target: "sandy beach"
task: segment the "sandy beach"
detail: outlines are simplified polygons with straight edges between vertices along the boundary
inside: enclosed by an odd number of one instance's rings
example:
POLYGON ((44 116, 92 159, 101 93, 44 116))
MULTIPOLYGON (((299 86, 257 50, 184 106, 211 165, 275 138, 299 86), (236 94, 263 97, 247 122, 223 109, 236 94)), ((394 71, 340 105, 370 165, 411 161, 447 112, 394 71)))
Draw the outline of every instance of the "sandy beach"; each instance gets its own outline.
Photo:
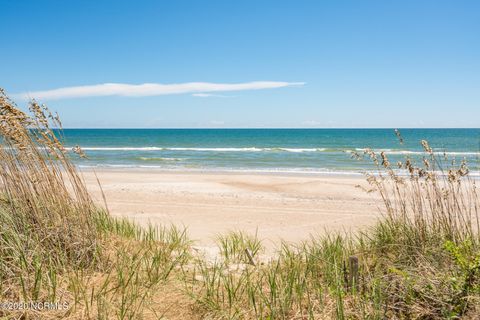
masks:
MULTIPOLYGON (((96 171, 105 195, 110 213, 116 216, 124 216, 134 220, 143 225, 151 224, 173 224, 187 227, 189 236, 200 245, 211 246, 216 235, 233 230, 241 230, 252 234, 257 233, 267 247, 275 247, 281 239, 290 242, 298 242, 318 233, 323 233, 327 230, 334 231, 342 231, 357 230, 372 224, 378 216, 379 212, 373 194, 367 194, 357 186, 366 184, 363 177, 347 176, 292 175, 227 173, 171 172, 152 170, 105 170, 96 171)), ((103 202, 98 184, 92 171, 85 171, 84 175, 89 188, 98 203, 103 202)))

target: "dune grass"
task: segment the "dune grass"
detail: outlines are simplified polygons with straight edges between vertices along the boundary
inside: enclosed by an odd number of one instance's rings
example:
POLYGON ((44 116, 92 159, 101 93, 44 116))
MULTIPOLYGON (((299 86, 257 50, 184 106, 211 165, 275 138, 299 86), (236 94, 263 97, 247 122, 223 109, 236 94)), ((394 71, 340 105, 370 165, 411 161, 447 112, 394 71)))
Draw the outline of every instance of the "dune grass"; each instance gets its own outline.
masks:
POLYGON ((232 269, 231 259, 233 248, 244 248, 244 236, 233 234, 219 241, 223 252, 230 252, 221 262, 209 263, 201 260, 197 262, 201 277, 193 276, 187 288, 209 317, 227 319, 436 319, 478 318, 480 312, 480 260, 478 211, 480 206, 476 183, 468 177, 468 166, 463 160, 457 167, 453 162, 444 169, 449 158, 438 159, 426 141, 422 141, 425 153, 420 165, 415 165, 411 158, 395 165, 404 171, 401 175, 392 167, 386 155, 367 149, 364 154, 354 154, 354 158, 366 158, 371 160, 378 171, 366 177, 371 188, 366 192, 378 192, 382 199, 383 217, 372 227, 356 234, 329 234, 320 236, 295 246, 284 244, 277 256, 265 264, 245 265, 232 269))
MULTIPOLYGON (((52 127, 61 128, 60 120, 45 107, 33 101, 29 104, 30 116, 20 110, 2 91, 0 95, 0 130, 1 138, 0 159, 0 273, 0 317, 14 318, 129 319, 137 319, 148 316, 152 318, 160 317, 154 302, 156 290, 165 283, 171 274, 181 268, 189 259, 189 241, 184 230, 173 227, 157 227, 141 228, 126 220, 113 219, 105 210, 94 205, 80 176, 52 127), (18 305, 19 301, 28 305, 18 305), (54 304, 52 309, 47 303, 54 304)), ((84 156, 80 148, 74 148, 78 156, 84 156)))
MULTIPOLYGON (((220 254, 214 262, 193 251, 185 229, 155 226, 142 228, 127 220, 114 218, 93 203, 80 176, 63 146, 55 128, 62 128, 59 118, 34 101, 30 102, 30 115, 20 111, 2 91, 0 98, 0 302, 30 302, 29 308, 15 310, 4 304, 0 310, 0 317, 24 319, 367 319, 476 319, 480 313, 480 276, 479 201, 476 183, 469 178, 467 163, 455 163, 445 157, 438 158, 426 141, 421 141, 426 155, 420 160, 407 159, 394 165, 407 174, 399 175, 385 154, 368 150, 353 157, 370 159, 377 170, 376 174, 367 176, 370 188, 367 192, 379 192, 383 217, 372 228, 353 234, 323 234, 296 245, 282 244, 276 255, 268 258, 262 257, 263 246, 257 237, 237 231, 217 237, 220 254), (53 309, 40 304, 57 303, 53 309)), ((76 156, 85 156, 80 148, 74 148, 76 156)))

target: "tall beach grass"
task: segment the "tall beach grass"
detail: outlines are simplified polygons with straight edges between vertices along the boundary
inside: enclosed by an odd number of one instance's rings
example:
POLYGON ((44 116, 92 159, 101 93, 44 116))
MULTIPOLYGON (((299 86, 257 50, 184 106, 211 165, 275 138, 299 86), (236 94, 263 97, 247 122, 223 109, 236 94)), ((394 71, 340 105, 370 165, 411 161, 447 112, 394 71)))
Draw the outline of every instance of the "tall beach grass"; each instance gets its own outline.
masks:
MULTIPOLYGON (((0 316, 9 319, 126 319, 159 318, 166 307, 155 304, 159 300, 156 293, 167 281, 171 274, 177 272, 189 258, 189 241, 184 230, 173 227, 157 227, 141 228, 128 220, 112 218, 105 209, 94 204, 77 169, 70 160, 70 152, 64 148, 60 136, 61 123, 57 115, 52 114, 46 107, 33 101, 29 105, 29 114, 23 112, 0 90, 0 316)), ((76 147, 73 151, 79 156, 85 156, 80 148, 76 147)))
MULTIPOLYGON (((354 234, 332 234, 321 235, 297 245, 282 245, 278 255, 265 264, 245 264, 232 268, 231 256, 243 255, 243 250, 232 250, 245 247, 245 236, 233 234, 218 241, 223 252, 229 252, 225 259, 211 263, 201 260, 197 262, 200 276, 193 276, 187 288, 208 317, 227 319, 476 319, 480 316, 480 273, 479 202, 476 182, 470 178, 467 163, 460 159, 437 158, 426 140, 421 142, 425 152, 422 159, 409 159, 392 165, 386 154, 367 149, 363 154, 353 153, 353 159, 370 160, 377 169, 376 173, 367 175, 368 186, 365 191, 378 193, 382 201, 378 204, 383 216, 374 226, 354 234)), ((396 131, 402 143, 400 132, 396 131)))
MULTIPOLYGON (((63 148, 59 118, 34 101, 29 104, 29 113, 22 112, 1 90, 0 98, 0 301, 34 303, 28 308, 0 308, 0 317, 19 319, 332 319, 476 319, 480 313, 480 275, 479 202, 476 182, 470 178, 467 163, 436 155, 426 141, 421 141, 425 153, 422 159, 408 159, 392 165, 386 154, 367 149, 363 154, 352 154, 355 159, 372 161, 378 172, 367 176, 368 186, 365 191, 378 193, 382 201, 378 204, 383 215, 374 226, 356 233, 334 233, 317 235, 299 244, 282 244, 275 255, 266 258, 261 255, 263 249, 258 237, 238 231, 218 236, 219 257, 212 261, 194 252, 185 230, 170 226, 151 226, 143 229, 128 220, 112 218, 106 209, 94 204, 77 169, 70 160, 72 152, 63 148), (60 303, 54 308, 38 308, 38 302, 60 303)), ((75 147, 74 156, 85 156, 80 147, 75 147)))

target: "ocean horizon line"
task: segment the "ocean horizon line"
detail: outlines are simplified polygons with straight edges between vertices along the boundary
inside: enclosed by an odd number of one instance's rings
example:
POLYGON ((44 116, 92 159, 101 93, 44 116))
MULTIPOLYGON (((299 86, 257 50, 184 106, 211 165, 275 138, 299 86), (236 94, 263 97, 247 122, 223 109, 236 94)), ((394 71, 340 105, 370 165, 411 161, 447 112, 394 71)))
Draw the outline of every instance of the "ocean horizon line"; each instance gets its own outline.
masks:
POLYGON ((471 130, 480 129, 480 127, 62 127, 61 130, 396 130, 394 129, 403 130, 471 130))

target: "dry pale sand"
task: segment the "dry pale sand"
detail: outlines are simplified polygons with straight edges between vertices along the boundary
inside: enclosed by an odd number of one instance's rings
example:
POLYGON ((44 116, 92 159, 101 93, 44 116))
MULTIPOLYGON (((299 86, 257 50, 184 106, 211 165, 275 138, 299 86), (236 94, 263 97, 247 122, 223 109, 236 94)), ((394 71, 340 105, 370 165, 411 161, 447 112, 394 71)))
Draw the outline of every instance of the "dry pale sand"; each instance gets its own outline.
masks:
MULTIPOLYGON (((363 177, 254 174, 174 172, 138 170, 103 170, 97 172, 111 214, 118 216, 126 216, 142 224, 173 224, 187 227, 190 238, 197 241, 200 246, 211 246, 217 234, 233 230, 242 230, 252 234, 257 233, 267 247, 275 247, 281 239, 291 242, 296 242, 306 239, 312 234, 322 233, 326 230, 341 231, 355 230, 372 224, 379 215, 378 203, 371 194, 367 194, 356 186, 365 184, 363 177)), ((94 175, 90 170, 83 173, 89 188, 97 201, 102 203, 102 198, 94 175)))

